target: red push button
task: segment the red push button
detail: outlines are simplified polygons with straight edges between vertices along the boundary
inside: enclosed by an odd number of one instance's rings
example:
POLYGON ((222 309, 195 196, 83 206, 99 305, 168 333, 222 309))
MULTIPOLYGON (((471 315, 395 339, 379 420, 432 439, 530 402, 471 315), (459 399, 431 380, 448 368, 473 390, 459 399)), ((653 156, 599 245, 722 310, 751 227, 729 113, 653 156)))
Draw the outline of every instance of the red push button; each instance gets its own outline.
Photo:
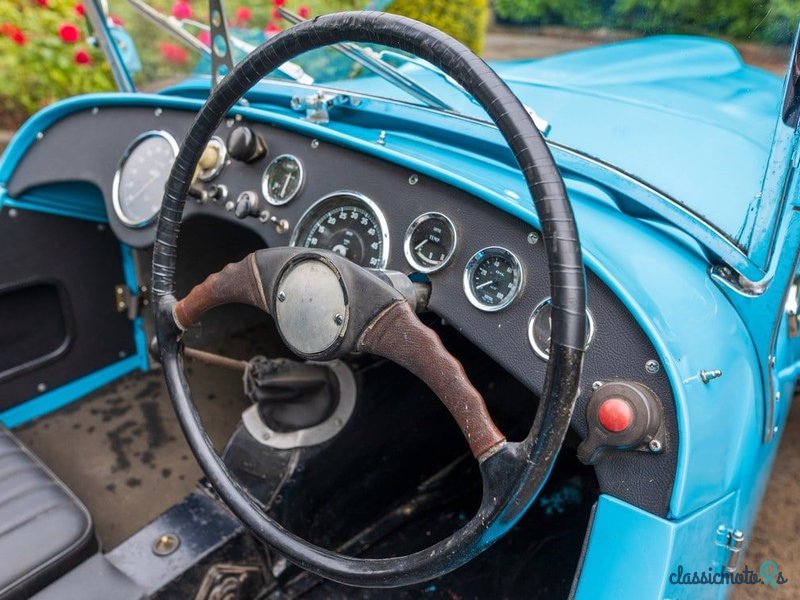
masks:
POLYGON ((626 430, 632 424, 633 418, 633 411, 631 405, 626 401, 620 398, 608 398, 602 402, 598 409, 598 419, 600 423, 606 430, 616 433, 626 430))

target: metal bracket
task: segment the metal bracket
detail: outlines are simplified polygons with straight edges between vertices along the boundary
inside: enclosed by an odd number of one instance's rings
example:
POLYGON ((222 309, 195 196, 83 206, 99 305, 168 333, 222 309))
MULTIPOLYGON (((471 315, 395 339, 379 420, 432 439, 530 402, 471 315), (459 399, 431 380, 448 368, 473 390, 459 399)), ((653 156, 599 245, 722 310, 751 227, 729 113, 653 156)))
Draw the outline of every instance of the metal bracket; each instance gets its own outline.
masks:
POLYGON ((136 319, 141 315, 143 310, 150 305, 151 295, 149 287, 145 285, 139 286, 136 293, 132 293, 127 285, 123 284, 119 284, 115 286, 115 305, 118 313, 125 313, 130 320, 136 319))
POLYGON ((356 107, 361 104, 361 98, 351 96, 344 94, 340 94, 318 90, 316 93, 305 97, 299 96, 293 97, 291 101, 291 108, 297 112, 301 112, 305 111, 307 120, 315 123, 322 124, 328 123, 330 119, 329 112, 332 108, 339 106, 349 106, 356 107))
POLYGON ((721 567, 724 572, 732 573, 737 570, 739 561, 744 544, 745 535, 741 530, 728 528, 725 524, 720 524, 717 529, 715 543, 722 551, 721 567))
POLYGON ((212 80, 215 87, 228 73, 234 69, 229 35, 224 11, 222 5, 221 0, 209 0, 210 41, 211 47, 211 56, 212 80))

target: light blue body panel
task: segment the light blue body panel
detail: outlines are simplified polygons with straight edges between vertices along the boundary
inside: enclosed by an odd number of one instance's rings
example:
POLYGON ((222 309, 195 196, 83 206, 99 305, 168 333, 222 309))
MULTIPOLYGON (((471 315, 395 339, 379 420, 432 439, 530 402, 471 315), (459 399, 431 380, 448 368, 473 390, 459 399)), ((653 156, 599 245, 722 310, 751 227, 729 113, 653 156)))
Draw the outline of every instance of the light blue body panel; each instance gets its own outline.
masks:
MULTIPOLYGON (((782 226, 780 259, 772 266, 773 285, 755 299, 741 294, 711 276, 707 245, 682 222, 674 226, 663 220, 666 201, 658 191, 625 174, 624 170, 670 192, 701 214, 721 218, 733 237, 742 231, 752 196, 760 188, 777 114, 780 85, 774 77, 740 65, 727 48, 681 37, 653 40, 651 56, 661 56, 664 68, 646 81, 625 80, 623 70, 600 68, 613 58, 613 49, 597 50, 593 71, 587 53, 539 62, 539 74, 520 62, 502 67, 520 95, 553 124, 553 137, 623 166, 622 172, 555 144, 552 151, 563 172, 579 225, 586 264, 618 295, 652 341, 674 388, 680 432, 678 465, 668 519, 659 519, 607 496, 600 499, 578 588, 579 597, 621 597, 603 570, 627 571, 632 561, 644 568, 624 591, 632 597, 650 597, 653 591, 664 592, 668 576, 679 560, 697 560, 701 570, 716 558, 713 534, 721 518, 727 526, 748 530, 755 516, 798 372, 799 345, 788 337, 782 305, 800 234, 800 223, 790 219, 782 226), (553 73, 550 84, 516 83, 516 78, 545 78, 550 70, 565 77, 569 68, 591 74, 603 95, 561 90, 559 80, 553 73), (779 430, 771 442, 763 441, 770 381, 757 367, 770 352, 775 358, 776 388, 784 395, 772 417, 779 430), (695 76, 680 78, 676 49, 686 48, 695 76), (700 370, 721 369, 724 376, 705 385, 699 377, 700 370), (685 99, 685 110, 657 108, 659 101, 685 99), (636 96, 626 103, 616 103, 614 93, 636 96), (753 97, 743 94, 748 85, 761 88, 753 97), (726 104, 723 80, 734 90, 726 104), (646 539, 650 554, 641 551, 646 539), (762 331, 778 332, 769 339, 762 331)), ((365 102, 363 109, 347 109, 326 125, 311 124, 289 108, 290 88, 264 83, 249 96, 250 105, 237 107, 234 112, 391 161, 456 186, 537 227, 538 222, 522 178, 497 131, 483 123, 395 103, 365 102), (381 131, 386 131, 385 145, 376 143, 381 131)), ((38 113, 19 131, 0 161, 0 203, 35 210, 69 212, 69 194, 57 204, 42 198, 4 198, 4 184, 27 149, 51 124, 75 111, 108 106, 145 106, 197 111, 208 88, 206 81, 194 80, 169 90, 168 95, 118 94, 83 96, 58 103, 38 113)), ((622 46, 630 69, 653 70, 645 41, 636 46, 622 46), (633 65, 637 51, 642 62, 633 65)), ((128 369, 147 367, 143 335, 136 325, 138 354, 123 362, 128 369)), ((68 396, 77 399, 97 382, 89 378, 72 383, 68 396)), ((21 412, 0 417, 18 423, 29 413, 21 412)), ((91 218, 85 207, 76 207, 70 216, 91 218)), ((701 235, 717 235, 708 228, 701 235)))

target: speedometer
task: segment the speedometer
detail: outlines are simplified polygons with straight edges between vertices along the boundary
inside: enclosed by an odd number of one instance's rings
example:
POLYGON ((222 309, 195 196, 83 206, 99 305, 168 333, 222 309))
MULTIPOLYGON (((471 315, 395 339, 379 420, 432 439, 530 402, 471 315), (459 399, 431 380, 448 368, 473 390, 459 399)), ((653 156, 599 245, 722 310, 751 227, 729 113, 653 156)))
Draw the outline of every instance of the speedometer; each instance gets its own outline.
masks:
POLYGON ((385 219, 376 205, 369 198, 354 192, 337 192, 321 198, 302 216, 291 238, 290 245, 330 250, 363 267, 383 269, 387 263, 389 248, 389 237, 385 219))
POLYGON ((165 187, 174 161, 178 153, 178 145, 174 138, 166 131, 149 131, 137 137, 123 154, 114 178, 112 192, 113 207, 119 220, 128 227, 143 227, 152 221, 160 209, 165 187))

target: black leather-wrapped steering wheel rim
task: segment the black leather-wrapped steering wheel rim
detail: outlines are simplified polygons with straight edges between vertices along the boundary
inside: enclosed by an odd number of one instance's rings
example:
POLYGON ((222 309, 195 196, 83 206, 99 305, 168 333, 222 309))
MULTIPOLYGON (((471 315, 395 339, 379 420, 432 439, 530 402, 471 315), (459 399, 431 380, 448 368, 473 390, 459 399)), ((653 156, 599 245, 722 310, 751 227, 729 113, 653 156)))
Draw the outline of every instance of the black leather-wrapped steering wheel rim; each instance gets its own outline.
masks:
POLYGON ((159 215, 153 260, 153 289, 156 329, 167 386, 178 418, 195 457, 221 497, 256 536, 305 569, 344 584, 369 587, 393 587, 421 582, 441 575, 463 565, 503 535, 519 519, 534 499, 550 472, 568 428, 577 395, 585 338, 586 314, 586 287, 577 228, 562 178, 548 148, 525 108, 491 68, 462 44, 434 28, 404 17, 375 12, 349 12, 326 15, 297 25, 269 39, 235 67, 212 92, 191 127, 173 167, 159 215), (539 216, 548 261, 552 307, 552 329, 550 355, 540 406, 528 437, 522 443, 505 443, 479 463, 484 482, 484 499, 478 514, 449 538, 413 555, 383 559, 361 559, 344 556, 315 546, 287 531, 265 514, 233 478, 215 452, 193 404, 180 353, 180 331, 173 318, 177 248, 182 213, 193 173, 207 142, 235 103, 258 81, 284 63, 310 50, 345 41, 375 43, 407 51, 437 66, 456 81, 481 104, 507 141, 524 175, 539 216))

